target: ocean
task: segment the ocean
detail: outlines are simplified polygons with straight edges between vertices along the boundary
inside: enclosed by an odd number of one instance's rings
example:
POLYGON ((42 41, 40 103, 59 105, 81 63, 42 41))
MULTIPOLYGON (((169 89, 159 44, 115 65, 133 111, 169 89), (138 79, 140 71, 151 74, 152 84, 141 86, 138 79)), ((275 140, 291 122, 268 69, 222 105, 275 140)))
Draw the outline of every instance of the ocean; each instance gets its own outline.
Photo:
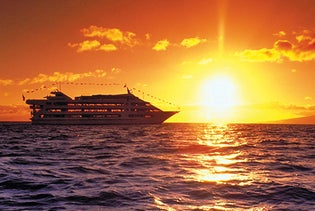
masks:
POLYGON ((116 126, 37 126, 26 123, 0 123, 0 210, 166 210, 170 211, 183 210, 315 210, 315 125, 286 125, 240 124, 223 125, 166 123, 161 125, 116 126))

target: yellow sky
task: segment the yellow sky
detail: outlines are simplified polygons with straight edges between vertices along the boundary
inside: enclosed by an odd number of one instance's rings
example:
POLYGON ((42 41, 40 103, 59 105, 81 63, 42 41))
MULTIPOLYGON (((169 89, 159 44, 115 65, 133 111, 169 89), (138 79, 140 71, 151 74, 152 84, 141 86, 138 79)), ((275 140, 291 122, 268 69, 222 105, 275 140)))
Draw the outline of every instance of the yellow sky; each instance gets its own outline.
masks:
POLYGON ((79 0, 58 2, 51 0, 42 1, 38 0, 12 1, 3 0, 0 9, 0 47, 0 121, 17 120, 28 120, 29 112, 21 97, 22 93, 27 98, 45 97, 57 82, 62 83, 62 90, 72 97, 83 94, 102 94, 125 92, 123 84, 140 91, 134 93, 164 109, 176 109, 179 105, 182 111, 169 121, 198 122, 211 121, 236 122, 258 122, 311 115, 315 115, 315 69, 315 28, 314 24, 315 4, 314 0, 269 0, 259 1, 245 0, 207 1, 203 0, 163 1, 96 0, 90 1, 79 0), (154 96, 172 104, 164 103, 148 96, 154 96), (103 84, 121 84, 108 86, 103 84))

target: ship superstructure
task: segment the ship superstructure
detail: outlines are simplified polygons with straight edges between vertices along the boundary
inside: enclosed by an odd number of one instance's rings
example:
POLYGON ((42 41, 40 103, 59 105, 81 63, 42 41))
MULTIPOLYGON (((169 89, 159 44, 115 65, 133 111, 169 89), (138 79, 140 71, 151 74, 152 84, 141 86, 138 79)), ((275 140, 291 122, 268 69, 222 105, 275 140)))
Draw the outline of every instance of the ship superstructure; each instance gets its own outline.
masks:
POLYGON ((100 124, 158 124, 162 123, 167 119, 177 113, 179 111, 164 111, 137 97, 128 90, 127 88, 128 94, 103 95, 78 96, 73 99, 62 92, 58 90, 51 92, 51 95, 47 96, 46 99, 29 99, 25 102, 30 105, 31 113, 31 118, 32 124, 53 124, 60 125, 79 124, 83 125, 100 124))

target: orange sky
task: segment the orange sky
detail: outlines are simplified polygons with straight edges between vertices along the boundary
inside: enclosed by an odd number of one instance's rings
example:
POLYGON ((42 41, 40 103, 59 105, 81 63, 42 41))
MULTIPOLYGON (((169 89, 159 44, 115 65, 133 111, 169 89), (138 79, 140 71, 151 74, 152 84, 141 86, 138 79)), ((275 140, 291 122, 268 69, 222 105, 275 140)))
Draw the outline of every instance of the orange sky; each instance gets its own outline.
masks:
MULTIPOLYGON (((170 119, 170 121, 198 122, 203 121, 257 122, 312 115, 315 115, 315 27, 314 22, 315 0, 228 0, 224 1, 206 0, 172 0, 166 1, 148 0, 75 0, 71 1, 39 0, 12 1, 3 0, 0 9, 0 91, 0 121, 17 120, 28 120, 29 112, 21 97, 22 93, 28 98, 42 97, 47 95, 55 82, 63 82, 62 89, 72 97, 83 94, 126 92, 121 86, 95 86, 101 83, 126 83, 129 87, 142 90, 147 93, 169 101, 181 107, 181 112, 170 119), (90 85, 67 85, 68 82, 79 83, 90 83, 90 85), (32 94, 25 92, 38 89, 32 94)), ((144 98, 164 109, 176 109, 150 98, 144 98)), ((143 98, 141 93, 134 93, 143 98)))

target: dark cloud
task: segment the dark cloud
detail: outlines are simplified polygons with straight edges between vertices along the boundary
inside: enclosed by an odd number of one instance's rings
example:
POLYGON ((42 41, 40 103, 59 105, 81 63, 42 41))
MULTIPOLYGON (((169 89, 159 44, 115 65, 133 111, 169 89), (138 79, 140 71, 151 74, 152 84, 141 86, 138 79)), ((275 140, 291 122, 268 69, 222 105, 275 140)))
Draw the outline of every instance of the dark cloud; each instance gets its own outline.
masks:
POLYGON ((282 51, 287 51, 292 50, 293 46, 293 44, 290 44, 292 43, 286 40, 279 40, 275 42, 274 47, 276 49, 281 51, 284 50, 282 51))

